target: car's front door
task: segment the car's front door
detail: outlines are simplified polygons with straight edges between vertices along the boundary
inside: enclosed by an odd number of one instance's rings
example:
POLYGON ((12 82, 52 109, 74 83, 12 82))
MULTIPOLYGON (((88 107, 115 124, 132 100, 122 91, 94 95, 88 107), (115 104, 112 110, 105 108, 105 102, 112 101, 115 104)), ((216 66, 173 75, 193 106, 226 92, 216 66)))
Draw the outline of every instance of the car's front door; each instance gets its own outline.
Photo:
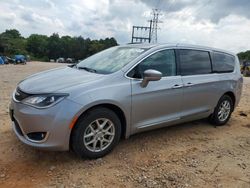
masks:
POLYGON ((143 60, 129 72, 128 76, 132 78, 131 80, 132 98, 132 107, 131 114, 132 118, 133 132, 138 132, 138 129, 152 128, 157 124, 165 123, 170 122, 176 120, 180 118, 180 111, 182 99, 182 88, 183 84, 181 78, 181 76, 177 75, 176 61, 175 50, 171 49, 168 49, 156 52, 143 60), (143 71, 150 69, 160 71, 162 74, 162 78, 158 81, 152 81, 144 88, 140 85, 142 81, 143 75, 143 71))

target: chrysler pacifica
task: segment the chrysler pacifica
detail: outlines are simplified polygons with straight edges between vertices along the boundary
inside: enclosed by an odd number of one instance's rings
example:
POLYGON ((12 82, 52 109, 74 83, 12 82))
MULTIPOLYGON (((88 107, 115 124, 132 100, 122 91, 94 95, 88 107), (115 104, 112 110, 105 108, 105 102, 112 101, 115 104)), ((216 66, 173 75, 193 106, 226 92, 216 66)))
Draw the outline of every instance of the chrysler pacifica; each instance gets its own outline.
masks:
POLYGON ((14 131, 19 139, 26 144, 38 148, 52 150, 67 150, 71 149, 77 154, 83 157, 96 158, 103 156, 111 151, 118 142, 121 137, 127 138, 131 135, 139 132, 185 122, 209 117, 210 122, 216 125, 223 125, 227 123, 232 112, 239 102, 243 83, 238 59, 236 55, 226 51, 206 47, 177 44, 150 45, 142 44, 113 47, 98 53, 76 64, 39 73, 31 76, 21 81, 14 92, 10 106, 10 114, 14 131))

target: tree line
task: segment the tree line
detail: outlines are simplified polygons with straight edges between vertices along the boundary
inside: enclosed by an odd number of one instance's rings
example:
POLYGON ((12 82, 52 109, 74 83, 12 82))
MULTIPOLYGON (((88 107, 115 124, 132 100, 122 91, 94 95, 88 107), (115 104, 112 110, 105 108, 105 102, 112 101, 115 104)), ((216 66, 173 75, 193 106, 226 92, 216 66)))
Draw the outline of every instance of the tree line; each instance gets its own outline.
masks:
MULTIPOLYGON (((8 56, 11 57, 17 54, 28 55, 30 56, 32 60, 37 60, 48 61, 51 59, 55 60, 60 57, 67 58, 73 58, 77 60, 85 59, 87 57, 100 51, 110 47, 118 45, 115 38, 108 38, 97 40, 92 40, 89 38, 84 38, 81 36, 74 37, 68 36, 64 36, 60 37, 56 32, 49 36, 37 34, 32 34, 26 38, 22 36, 18 30, 14 29, 10 29, 0 34, 0 55, 8 56)), ((250 50, 238 53, 238 56, 241 61, 245 60, 250 61, 250 50)))
POLYGON ((60 57, 67 58, 73 58, 77 60, 85 59, 87 57, 100 51, 110 47, 118 45, 116 39, 112 37, 113 38, 108 38, 97 40, 92 40, 89 38, 84 38, 81 36, 74 37, 68 36, 64 36, 60 37, 57 33, 54 33, 50 36, 43 35, 37 34, 32 34, 26 38, 22 36, 18 30, 14 29, 10 29, 0 34, 0 55, 3 55, 11 57, 17 54, 28 55, 30 56, 32 60, 37 60, 48 61, 51 59, 55 60, 60 57))
POLYGON ((240 61, 250 61, 250 50, 247 51, 238 53, 238 58, 239 56, 240 61))

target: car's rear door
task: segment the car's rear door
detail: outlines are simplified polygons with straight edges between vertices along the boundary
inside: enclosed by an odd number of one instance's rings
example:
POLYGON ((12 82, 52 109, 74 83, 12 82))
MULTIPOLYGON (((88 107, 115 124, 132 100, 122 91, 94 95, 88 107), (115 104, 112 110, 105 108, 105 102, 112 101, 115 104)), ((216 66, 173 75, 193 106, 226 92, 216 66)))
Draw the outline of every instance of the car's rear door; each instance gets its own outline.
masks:
POLYGON ((162 123, 170 122, 176 120, 180 118, 180 110, 182 99, 182 88, 183 84, 181 78, 181 76, 177 75, 176 57, 175 50, 171 49, 167 49, 158 51, 143 60, 127 74, 131 77, 132 101, 132 114, 131 112, 133 129, 132 132, 137 132, 141 130, 155 127, 154 125, 162 123), (146 88, 141 87, 142 77, 143 72, 148 69, 152 69, 157 70, 161 72, 163 76, 161 80, 157 81, 150 81, 146 88))
POLYGON ((181 109, 182 113, 182 118, 188 117, 201 116, 210 112, 214 107, 217 102, 217 96, 216 89, 218 82, 218 78, 217 74, 213 74, 210 53, 209 51, 198 50, 192 49, 179 49, 178 52, 180 71, 182 76, 182 80, 184 85, 183 90, 183 101, 181 109))

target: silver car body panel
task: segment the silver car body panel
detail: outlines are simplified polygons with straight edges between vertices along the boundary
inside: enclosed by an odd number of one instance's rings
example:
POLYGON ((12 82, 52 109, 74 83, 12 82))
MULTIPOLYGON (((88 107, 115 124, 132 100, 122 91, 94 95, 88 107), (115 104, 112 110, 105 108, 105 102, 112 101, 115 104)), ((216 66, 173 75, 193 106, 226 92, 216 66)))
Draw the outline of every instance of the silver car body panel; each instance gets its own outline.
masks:
POLYGON ((232 92, 235 97, 235 106, 239 103, 242 87, 242 79, 238 59, 235 55, 229 52, 206 47, 177 44, 147 45, 141 44, 132 46, 148 49, 144 53, 133 60, 117 72, 107 75, 91 73, 84 70, 79 70, 69 67, 50 70, 40 73, 31 76, 19 83, 18 87, 24 92, 31 94, 52 93, 67 93, 70 95, 57 104, 49 108, 43 109, 37 109, 21 102, 11 101, 10 109, 13 110, 15 119, 21 128, 23 135, 20 135, 14 126, 14 130, 21 141, 31 146, 47 149, 56 150, 68 150, 69 146, 71 130, 70 126, 72 122, 87 110, 97 105, 109 104, 120 108, 124 115, 126 120, 126 128, 125 137, 127 138, 131 135, 139 132, 179 123, 207 117, 212 113, 220 97, 227 92, 232 92), (141 79, 134 79, 127 76, 127 73, 144 59, 153 54, 164 49, 191 49, 209 51, 212 55, 213 51, 217 51, 230 54, 235 56, 236 63, 234 72, 220 74, 216 73, 190 76, 179 76, 163 77, 160 81, 149 82, 148 86, 144 88, 140 87, 141 79), (25 135, 31 132, 38 132, 44 131, 49 133, 45 141, 41 143, 32 142, 25 135))

